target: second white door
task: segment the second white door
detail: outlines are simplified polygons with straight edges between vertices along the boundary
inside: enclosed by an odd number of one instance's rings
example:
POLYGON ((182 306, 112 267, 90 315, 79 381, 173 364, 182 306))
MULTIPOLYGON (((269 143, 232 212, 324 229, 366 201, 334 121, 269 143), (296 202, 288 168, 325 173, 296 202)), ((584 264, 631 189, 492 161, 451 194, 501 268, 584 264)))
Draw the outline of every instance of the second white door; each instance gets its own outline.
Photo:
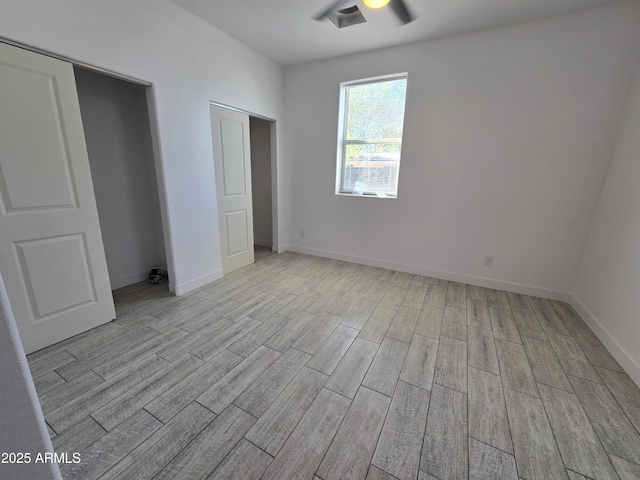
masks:
POLYGON ((211 105, 210 107, 218 208, 223 272, 227 274, 254 262, 251 170, 249 115, 224 108, 211 105))

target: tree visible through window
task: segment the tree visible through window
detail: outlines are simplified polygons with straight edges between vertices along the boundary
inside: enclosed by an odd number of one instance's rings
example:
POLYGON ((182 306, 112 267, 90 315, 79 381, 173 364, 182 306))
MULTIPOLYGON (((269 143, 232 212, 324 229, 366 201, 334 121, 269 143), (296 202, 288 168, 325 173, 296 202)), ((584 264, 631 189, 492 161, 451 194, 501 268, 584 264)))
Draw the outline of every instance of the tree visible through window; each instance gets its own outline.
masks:
POLYGON ((396 197, 398 189, 398 177, 400 162, 407 81, 407 74, 402 74, 341 84, 341 100, 338 139, 338 160, 336 194, 373 195, 380 197, 396 197))

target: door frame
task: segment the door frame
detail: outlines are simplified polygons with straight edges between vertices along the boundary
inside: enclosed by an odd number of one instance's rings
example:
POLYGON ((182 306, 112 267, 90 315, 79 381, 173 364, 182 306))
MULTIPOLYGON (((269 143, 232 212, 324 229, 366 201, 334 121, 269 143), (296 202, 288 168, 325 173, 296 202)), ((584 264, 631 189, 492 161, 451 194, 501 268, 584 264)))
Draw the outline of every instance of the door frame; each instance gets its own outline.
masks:
MULTIPOLYGON (((278 186, 277 163, 277 125, 276 120, 250 111, 238 108, 222 103, 210 100, 209 105, 223 108, 241 113, 262 120, 269 122, 270 126, 270 144, 271 150, 270 154, 271 172, 271 196, 272 218, 272 251, 278 254, 279 250, 278 211, 278 186)), ((252 184, 253 182, 253 170, 252 172, 252 184)))
POLYGON ((169 289, 171 293, 175 293, 175 275, 173 246, 171 241, 166 190, 165 173, 159 139, 155 87, 153 82, 145 80, 83 62, 76 59, 55 53, 1 36, 0 42, 42 55, 64 61, 78 67, 145 87, 147 106, 147 111, 150 128, 152 151, 156 173, 156 180, 159 199, 162 228, 169 281, 169 289))

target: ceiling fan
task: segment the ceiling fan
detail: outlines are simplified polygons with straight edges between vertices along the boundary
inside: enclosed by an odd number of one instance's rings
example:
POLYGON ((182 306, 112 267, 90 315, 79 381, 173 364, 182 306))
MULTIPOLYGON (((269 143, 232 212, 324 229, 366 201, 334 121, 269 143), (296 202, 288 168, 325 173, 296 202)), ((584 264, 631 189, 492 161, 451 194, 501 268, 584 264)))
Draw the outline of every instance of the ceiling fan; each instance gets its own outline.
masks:
MULTIPOLYGON (((389 6, 403 24, 411 23, 415 18, 410 12, 406 5, 404 0, 364 0, 364 4, 368 7, 374 9, 382 8, 386 6, 389 6)), ((346 4, 353 2, 353 0, 336 0, 325 9, 314 17, 317 20, 322 20, 330 14, 338 10, 346 4)))

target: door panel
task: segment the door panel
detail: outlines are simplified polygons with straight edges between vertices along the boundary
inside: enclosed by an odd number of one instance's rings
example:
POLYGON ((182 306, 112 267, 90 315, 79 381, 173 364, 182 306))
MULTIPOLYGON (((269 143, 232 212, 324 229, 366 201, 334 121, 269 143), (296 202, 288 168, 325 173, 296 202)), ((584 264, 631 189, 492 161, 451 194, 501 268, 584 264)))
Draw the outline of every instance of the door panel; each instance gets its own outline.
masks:
POLYGON ((220 126, 221 150, 223 166, 223 172, 224 192, 225 196, 242 195, 246 195, 246 188, 247 178, 244 159, 245 159, 244 136, 244 126, 242 122, 234 121, 224 118, 220 118, 220 126))
POLYGON ((216 187, 219 215, 219 222, 223 271, 226 274, 254 262, 253 235, 253 221, 251 187, 251 171, 249 119, 248 115, 212 105, 210 109, 212 122, 212 138, 214 150, 214 162, 216 178, 216 187))
POLYGON ((14 243, 15 248, 16 262, 19 266, 19 272, 28 296, 33 319, 37 322, 45 320, 53 314, 57 314, 95 301, 96 297, 95 288, 89 270, 89 263, 85 246, 85 236, 80 234, 59 237, 14 243), (64 278, 65 288, 56 288, 52 286, 60 281, 60 272, 64 272, 64 278))
POLYGON ((25 351, 29 353, 112 320, 115 316, 78 102, 73 71, 71 64, 0 43, 0 190, 0 265, 25 351))
POLYGON ((230 256, 244 252, 248 249, 249 245, 247 243, 248 239, 247 224, 247 217, 248 215, 246 210, 239 210, 232 212, 225 212, 226 223, 228 244, 228 255, 230 256))
POLYGON ((3 115, 2 125, 3 145, 3 158, 0 185, 6 211, 13 212, 17 210, 50 208, 58 206, 69 207, 76 207, 76 195, 71 180, 68 152, 69 148, 68 140, 62 128, 61 113, 56 91, 55 76, 50 74, 45 75, 12 65, 2 64, 0 68, 0 78, 2 82, 0 93, 0 104, 9 112, 22 111, 20 115, 13 116, 3 115))

